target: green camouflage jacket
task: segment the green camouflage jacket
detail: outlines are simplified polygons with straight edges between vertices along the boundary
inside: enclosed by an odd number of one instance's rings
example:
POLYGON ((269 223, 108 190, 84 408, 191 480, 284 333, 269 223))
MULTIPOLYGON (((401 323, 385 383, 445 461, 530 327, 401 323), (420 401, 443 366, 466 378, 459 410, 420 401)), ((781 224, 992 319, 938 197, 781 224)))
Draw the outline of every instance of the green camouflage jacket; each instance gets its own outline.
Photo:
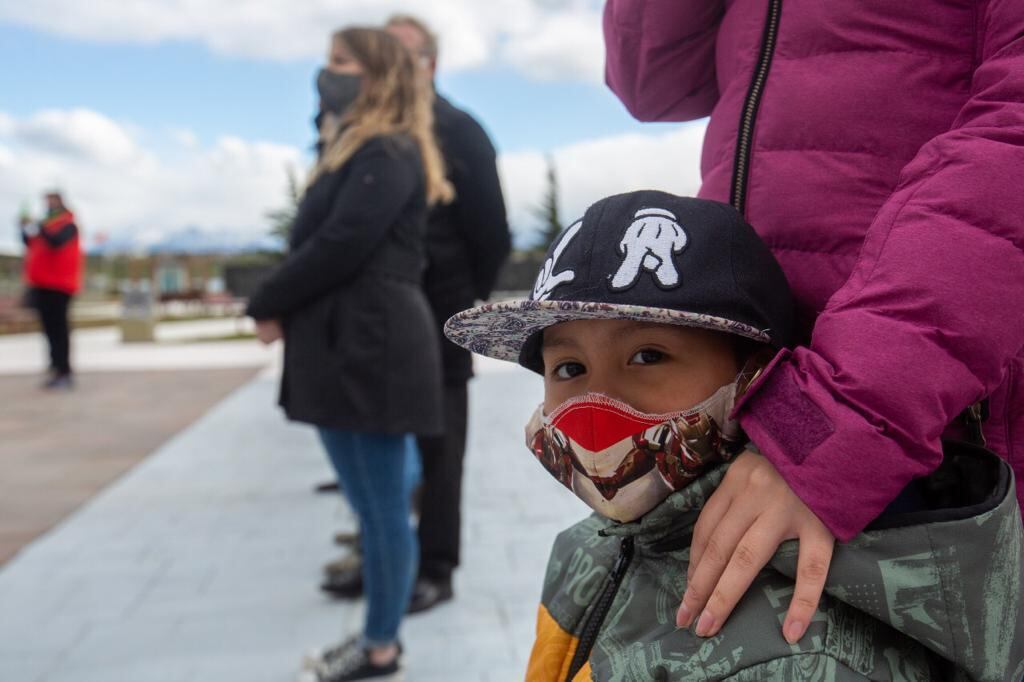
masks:
POLYGON ((883 517, 850 542, 837 545, 819 611, 799 644, 790 645, 781 637, 781 625, 792 594, 797 557, 795 541, 784 544, 756 580, 718 635, 705 640, 675 626, 675 614, 685 589, 690 539, 700 509, 719 483, 728 465, 718 467, 671 497, 636 523, 619 524, 594 515, 558 535, 549 563, 538 621, 538 633, 527 676, 529 682, 594 680, 613 682, 688 680, 773 681, 1017 681, 1024 679, 1024 546, 1021 519, 1009 466, 989 451, 960 443, 948 447, 944 467, 923 482, 927 491, 928 510, 883 517))

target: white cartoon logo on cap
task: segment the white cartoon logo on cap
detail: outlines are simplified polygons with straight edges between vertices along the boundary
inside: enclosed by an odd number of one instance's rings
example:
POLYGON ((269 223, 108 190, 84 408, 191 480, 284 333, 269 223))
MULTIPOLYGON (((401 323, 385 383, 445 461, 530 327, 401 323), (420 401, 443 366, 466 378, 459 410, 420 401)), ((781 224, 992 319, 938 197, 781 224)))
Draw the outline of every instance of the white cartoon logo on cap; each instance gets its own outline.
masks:
POLYGON ((612 278, 610 285, 613 290, 619 291, 631 288, 638 280, 643 271, 650 271, 661 288, 672 288, 680 285, 680 278, 672 256, 681 252, 687 244, 687 235, 673 213, 666 210, 655 208, 644 208, 638 210, 619 245, 619 251, 624 260, 612 278))
POLYGON ((567 230, 555 249, 551 257, 546 260, 537 278, 533 291, 533 300, 541 301, 548 300, 553 290, 559 285, 571 282, 575 279, 575 272, 570 269, 554 274, 553 271, 558 261, 565 249, 582 227, 582 220, 575 223, 567 230))

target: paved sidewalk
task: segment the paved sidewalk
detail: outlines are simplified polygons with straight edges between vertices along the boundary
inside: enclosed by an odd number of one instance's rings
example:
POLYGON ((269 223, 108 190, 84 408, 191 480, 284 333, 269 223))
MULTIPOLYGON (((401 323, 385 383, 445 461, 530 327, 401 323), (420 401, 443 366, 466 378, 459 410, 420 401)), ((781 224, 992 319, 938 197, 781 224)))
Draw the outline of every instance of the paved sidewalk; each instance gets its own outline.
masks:
MULTIPOLYGON (((360 628, 361 606, 324 599, 316 588, 321 564, 339 554, 329 541, 334 531, 352 524, 341 498, 311 494, 311 486, 331 474, 311 429, 285 423, 274 405, 276 379, 267 371, 205 415, 54 530, 36 541, 0 570, 0 680, 16 682, 276 682, 293 679, 303 650, 332 642, 360 628)), ((556 532, 584 515, 583 506, 540 468, 523 446, 522 427, 540 396, 540 379, 526 372, 487 362, 472 387, 471 430, 464 495, 464 565, 456 577, 457 601, 407 620, 403 630, 409 682, 508 681, 522 679, 548 550, 556 532)))

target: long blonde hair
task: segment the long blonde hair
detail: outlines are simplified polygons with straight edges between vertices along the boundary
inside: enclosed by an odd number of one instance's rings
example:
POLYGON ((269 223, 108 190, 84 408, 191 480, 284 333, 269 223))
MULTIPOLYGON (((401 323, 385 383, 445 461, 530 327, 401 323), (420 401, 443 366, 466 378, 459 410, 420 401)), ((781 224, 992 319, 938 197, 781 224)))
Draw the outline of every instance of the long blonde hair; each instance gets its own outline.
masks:
POLYGON ((451 202, 455 192, 446 178, 444 163, 433 132, 433 92, 428 80, 417 67, 412 56, 398 40, 384 30, 372 28, 350 27, 338 31, 331 36, 334 43, 340 43, 363 68, 362 89, 358 96, 339 121, 326 116, 326 123, 321 125, 321 137, 324 143, 323 151, 311 174, 310 184, 321 174, 334 171, 342 167, 367 140, 376 136, 403 133, 412 138, 419 148, 426 180, 426 197, 429 204, 451 202))

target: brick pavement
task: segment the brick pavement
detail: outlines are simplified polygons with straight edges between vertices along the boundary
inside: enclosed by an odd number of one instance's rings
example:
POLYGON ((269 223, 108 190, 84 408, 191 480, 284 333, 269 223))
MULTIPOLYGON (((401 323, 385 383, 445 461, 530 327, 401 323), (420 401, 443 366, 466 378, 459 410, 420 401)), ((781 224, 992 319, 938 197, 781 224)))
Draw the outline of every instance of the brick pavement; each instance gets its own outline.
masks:
POLYGON ((45 392, 38 389, 39 377, 32 375, 0 376, 0 503, 0 565, 27 543, 47 530, 231 392, 254 376, 257 368, 235 369, 85 373, 78 376, 74 392, 45 392))

